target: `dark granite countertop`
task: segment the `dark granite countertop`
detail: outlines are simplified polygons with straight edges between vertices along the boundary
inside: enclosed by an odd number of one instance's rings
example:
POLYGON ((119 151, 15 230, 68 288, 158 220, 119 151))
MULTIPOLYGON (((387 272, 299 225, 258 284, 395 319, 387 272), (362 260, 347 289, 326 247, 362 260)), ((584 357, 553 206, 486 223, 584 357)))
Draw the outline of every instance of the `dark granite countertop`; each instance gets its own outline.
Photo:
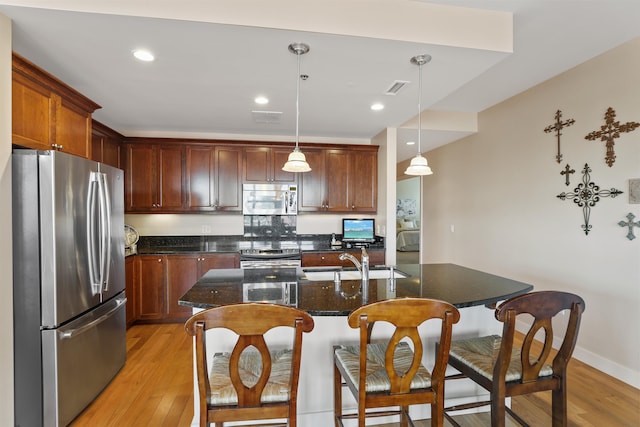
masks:
MULTIPOLYGON (((142 255, 209 253, 221 253, 238 252, 245 249, 249 249, 271 247, 276 249, 281 248, 298 248, 301 252, 328 251, 345 251, 348 247, 331 247, 331 235, 301 235, 294 238, 268 240, 238 236, 142 236, 137 245, 137 254, 142 255)), ((370 245, 368 250, 384 250, 384 242, 381 238, 377 242, 370 245)))
MULTIPOLYGON (((209 270, 179 301, 180 305, 206 309, 219 305, 239 303, 247 300, 248 289, 260 289, 266 296, 272 291, 280 297, 286 295, 281 303, 288 303, 317 316, 345 316, 363 304, 359 280, 343 280, 337 291, 333 281, 310 281, 305 278, 302 268, 284 268, 276 269, 269 268, 252 270, 232 269, 209 270), (267 283, 288 283, 283 291, 268 287, 267 283)), ((388 279, 371 279, 369 285, 369 297, 366 303, 393 298, 410 297, 420 297, 444 300, 460 308, 481 305, 489 305, 532 290, 532 285, 452 264, 402 264, 395 267, 400 271, 406 273, 410 277, 395 280, 395 286, 388 279)))

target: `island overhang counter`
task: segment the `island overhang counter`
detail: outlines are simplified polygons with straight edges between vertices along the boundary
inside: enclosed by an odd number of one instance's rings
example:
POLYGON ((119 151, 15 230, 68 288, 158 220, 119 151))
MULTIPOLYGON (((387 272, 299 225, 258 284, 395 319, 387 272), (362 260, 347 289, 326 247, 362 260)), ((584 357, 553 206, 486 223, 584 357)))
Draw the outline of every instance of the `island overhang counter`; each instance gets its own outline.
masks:
POLYGON ((205 309, 220 305, 247 302, 247 285, 288 284, 289 298, 284 302, 306 311, 313 316, 346 316, 353 310, 365 303, 393 298, 410 297, 432 298, 446 301, 459 308, 488 305, 531 291, 534 287, 529 284, 468 268, 453 264, 402 264, 395 267, 397 271, 407 274, 407 278, 369 280, 368 301, 363 301, 359 289, 361 280, 342 280, 338 287, 334 281, 308 281, 302 268, 236 269, 222 269, 210 270, 197 281, 178 301, 182 305, 201 309, 205 309))
MULTIPOLYGON (((265 289, 277 288, 274 284, 282 285, 283 292, 275 294, 274 298, 303 310, 314 316, 315 329, 304 337, 298 397, 298 425, 317 427, 333 426, 333 368, 332 349, 334 344, 358 343, 358 331, 348 327, 346 317, 351 311, 365 303, 393 298, 416 297, 437 299, 449 302, 461 310, 461 319, 453 328, 453 339, 501 333, 501 324, 494 319, 492 307, 500 301, 532 291, 533 285, 453 264, 402 264, 393 267, 406 274, 406 278, 369 280, 368 300, 363 301, 359 280, 343 280, 338 284, 333 281, 313 281, 305 279, 305 272, 300 268, 264 269, 260 271, 236 269, 209 270, 180 300, 180 305, 193 307, 194 312, 220 305, 247 302, 248 290, 255 286, 265 289)), ((446 389, 447 403, 456 404, 489 397, 484 390, 467 381, 457 381, 446 389)), ((236 342, 232 333, 217 333, 216 338, 207 340, 212 351, 229 351, 236 342)), ((440 325, 425 323, 420 332, 429 338, 439 336, 440 325)), ((417 419, 430 417, 428 404, 411 410, 412 418, 417 419)), ((388 333, 389 327, 383 324, 375 328, 373 340, 388 333)), ((434 348, 424 353, 423 362, 427 366, 432 366, 434 348)), ((193 427, 198 425, 199 405, 195 398, 193 427)), ((355 407, 355 402, 344 394, 344 406, 355 407)), ((194 397, 198 393, 194 379, 194 397)), ((378 422, 390 422, 382 418, 378 422)))

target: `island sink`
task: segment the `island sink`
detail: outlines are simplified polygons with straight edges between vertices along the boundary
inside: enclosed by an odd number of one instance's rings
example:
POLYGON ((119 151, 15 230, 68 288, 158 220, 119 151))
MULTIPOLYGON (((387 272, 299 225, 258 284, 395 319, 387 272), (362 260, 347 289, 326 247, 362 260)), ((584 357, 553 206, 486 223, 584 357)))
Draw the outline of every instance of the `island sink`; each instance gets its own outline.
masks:
MULTIPOLYGON (((333 281, 335 277, 335 273, 339 272, 340 276, 340 280, 361 280, 361 273, 356 270, 342 270, 339 266, 334 269, 325 269, 321 270, 313 269, 303 269, 304 274, 301 278, 311 281, 333 281)), ((387 268, 385 269, 369 269, 369 279, 387 279, 391 278, 391 270, 387 268)), ((409 277, 409 275, 394 269, 393 272, 393 278, 397 279, 409 277)))

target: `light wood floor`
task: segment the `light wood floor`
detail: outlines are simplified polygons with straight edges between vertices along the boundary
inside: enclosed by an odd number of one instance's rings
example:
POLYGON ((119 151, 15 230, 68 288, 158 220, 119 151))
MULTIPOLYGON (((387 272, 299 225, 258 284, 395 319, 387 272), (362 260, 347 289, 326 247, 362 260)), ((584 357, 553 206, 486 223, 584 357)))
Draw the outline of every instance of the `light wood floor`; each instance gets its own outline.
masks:
MULTIPOLYGON (((72 423, 71 427, 89 426, 96 427, 108 426, 129 427, 153 426, 154 427, 188 427, 193 417, 193 395, 192 346, 191 340, 184 331, 182 324, 164 324, 160 325, 135 325, 127 331, 127 363, 115 379, 93 403, 72 423)), ((640 391, 573 359, 569 366, 568 396, 569 406, 569 426, 618 427, 640 427, 640 391)), ((533 426, 550 426, 550 393, 544 392, 536 395, 515 398, 511 407, 533 426)), ((462 425, 472 427, 489 425, 488 413, 458 416, 462 425)), ((428 422, 418 421, 417 426, 429 426, 428 422)))

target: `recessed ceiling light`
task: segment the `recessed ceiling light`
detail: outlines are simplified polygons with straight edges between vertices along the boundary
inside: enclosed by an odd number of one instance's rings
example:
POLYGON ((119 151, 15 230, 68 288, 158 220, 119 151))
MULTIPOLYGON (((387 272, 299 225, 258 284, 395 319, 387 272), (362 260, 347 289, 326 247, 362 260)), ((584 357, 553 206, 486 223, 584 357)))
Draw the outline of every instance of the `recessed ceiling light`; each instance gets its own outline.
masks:
POLYGON ((406 142, 406 145, 415 145, 415 142, 413 141, 410 141, 406 142))
POLYGON ((375 111, 379 111, 383 109, 384 109, 384 105, 380 103, 375 103, 370 106, 371 110, 375 111))
POLYGON ((149 51, 142 49, 138 49, 133 51, 133 53, 134 57, 142 61, 149 62, 153 61, 155 58, 153 54, 149 51))
POLYGON ((265 105, 263 104, 268 104, 269 102, 268 98, 267 98, 263 96, 259 96, 255 98, 254 101, 256 104, 265 105))

